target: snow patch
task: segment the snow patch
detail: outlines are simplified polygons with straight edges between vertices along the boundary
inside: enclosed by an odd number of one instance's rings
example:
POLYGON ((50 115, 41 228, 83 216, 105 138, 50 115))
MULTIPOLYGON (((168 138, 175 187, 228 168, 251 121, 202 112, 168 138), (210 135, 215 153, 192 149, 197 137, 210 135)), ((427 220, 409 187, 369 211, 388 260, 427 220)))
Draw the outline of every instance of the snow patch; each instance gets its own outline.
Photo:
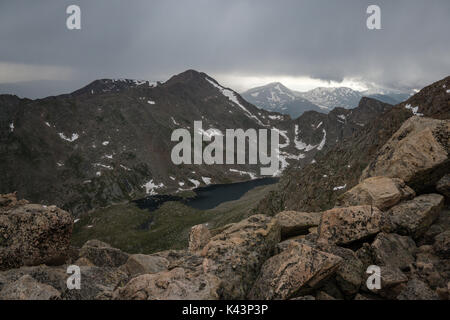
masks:
POLYGON ((341 186, 334 187, 333 190, 333 191, 342 190, 340 189, 345 189, 346 187, 346 183, 345 185, 341 186))
POLYGON ((406 109, 411 110, 414 115, 419 116, 423 116, 423 114, 418 112, 419 107, 418 106, 414 107, 410 107, 412 106, 410 104, 406 104, 405 107, 406 109))
POLYGON ((154 190, 157 189, 164 187, 164 185, 163 183, 157 184, 154 183, 152 178, 150 181, 141 186, 141 187, 145 188, 146 192, 146 194, 151 195, 155 195, 158 193, 154 190))
POLYGON ((111 142, 107 141, 103 141, 102 144, 104 146, 106 146, 111 142))
POLYGON ((211 184, 211 178, 207 177, 202 177, 203 182, 207 185, 211 184))
POLYGON ((73 133, 71 137, 67 137, 63 134, 65 133, 58 133, 61 139, 65 140, 69 142, 73 142, 79 138, 79 135, 77 133, 73 133))
POLYGON ((254 174, 251 172, 242 171, 234 169, 229 169, 230 172, 239 173, 237 174, 244 175, 249 175, 252 180, 257 178, 256 177, 255 174, 254 174))
POLYGON ((198 188, 196 187, 200 186, 201 183, 197 180, 193 179, 188 179, 193 185, 194 183, 194 188, 198 188))

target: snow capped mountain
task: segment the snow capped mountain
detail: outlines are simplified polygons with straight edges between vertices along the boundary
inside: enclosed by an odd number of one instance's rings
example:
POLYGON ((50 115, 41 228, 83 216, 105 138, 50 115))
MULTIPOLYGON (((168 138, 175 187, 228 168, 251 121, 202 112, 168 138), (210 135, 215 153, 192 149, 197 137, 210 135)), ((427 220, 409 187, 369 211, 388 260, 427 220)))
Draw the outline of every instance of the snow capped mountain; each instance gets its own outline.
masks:
POLYGON ((265 110, 289 115, 293 118, 297 118, 306 111, 313 110, 320 112, 324 112, 321 108, 308 100, 300 96, 295 92, 286 87, 282 84, 278 82, 274 82, 264 86, 254 88, 247 91, 242 94, 242 97, 251 103, 265 110))
POLYGON ((309 91, 303 92, 294 91, 286 87, 278 82, 274 82, 267 85, 251 89, 243 93, 241 96, 251 103, 265 110, 279 112, 285 114, 289 114, 292 118, 296 118, 306 111, 314 110, 323 113, 327 113, 336 108, 352 109, 357 107, 362 97, 367 97, 376 99, 389 104, 395 105, 404 101, 412 95, 413 91, 403 91, 391 89, 375 88, 375 87, 365 91, 357 91, 347 87, 319 87, 309 91))
POLYGON ((293 91, 278 82, 273 82, 275 83, 270 83, 264 86, 254 88, 247 91, 241 95, 248 101, 266 110, 273 111, 279 111, 281 106, 286 103, 295 100, 296 96, 293 91))
POLYGON ((340 107, 348 109, 355 108, 358 104, 361 98, 362 98, 362 94, 359 92, 346 87, 328 88, 324 87, 320 87, 306 92, 299 92, 298 95, 304 98, 321 107, 329 110, 329 111, 337 107, 340 107))

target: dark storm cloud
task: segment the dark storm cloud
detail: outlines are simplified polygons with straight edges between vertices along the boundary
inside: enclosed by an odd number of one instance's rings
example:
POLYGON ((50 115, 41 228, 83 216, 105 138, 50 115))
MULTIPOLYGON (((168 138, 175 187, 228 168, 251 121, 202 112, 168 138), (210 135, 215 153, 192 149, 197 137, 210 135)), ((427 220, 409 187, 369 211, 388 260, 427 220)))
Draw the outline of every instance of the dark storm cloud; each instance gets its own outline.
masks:
MULTIPOLYGON (((450 0, 363 1, 359 0, 299 1, 224 0, 218 1, 196 0, 124 1, 114 0, 64 1, 57 0, 29 1, 14 0, 0 2, 0 63, 62 68, 71 82, 81 83, 101 77, 122 77, 164 80, 169 76, 189 68, 205 71, 211 75, 233 73, 257 76, 283 75, 288 76, 308 76, 324 80, 339 81, 345 78, 355 78, 389 87, 402 88, 421 87, 450 74, 450 0), (82 31, 70 31, 65 28, 66 6, 78 3, 82 12, 82 31), (366 8, 370 3, 381 6, 382 30, 371 31, 366 28, 366 8)), ((10 75, 3 71, 2 82, 10 75)), ((55 71, 43 80, 50 80, 55 71)))

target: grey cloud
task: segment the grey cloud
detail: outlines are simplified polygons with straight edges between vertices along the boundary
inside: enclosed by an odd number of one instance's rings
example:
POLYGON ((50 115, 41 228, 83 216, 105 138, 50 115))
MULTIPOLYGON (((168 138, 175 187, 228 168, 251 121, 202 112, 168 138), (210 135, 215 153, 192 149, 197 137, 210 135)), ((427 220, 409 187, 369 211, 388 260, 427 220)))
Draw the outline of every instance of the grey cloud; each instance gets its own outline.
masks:
POLYGON ((74 71, 70 83, 80 83, 103 77, 124 77, 163 80, 173 74, 192 68, 212 74, 237 73, 257 75, 309 76, 317 79, 339 81, 345 78, 354 78, 393 88, 417 88, 447 76, 450 70, 450 0, 407 0, 387 1, 333 0, 283 1, 249 0, 202 0, 184 1, 174 0, 144 1, 140 0, 32 1, 17 0, 0 3, 0 62, 69 67, 74 71), (82 11, 82 31, 70 31, 65 28, 65 9, 70 4, 79 4, 82 11), (382 12, 382 30, 370 31, 365 26, 366 17, 365 10, 369 4, 379 4, 382 12))

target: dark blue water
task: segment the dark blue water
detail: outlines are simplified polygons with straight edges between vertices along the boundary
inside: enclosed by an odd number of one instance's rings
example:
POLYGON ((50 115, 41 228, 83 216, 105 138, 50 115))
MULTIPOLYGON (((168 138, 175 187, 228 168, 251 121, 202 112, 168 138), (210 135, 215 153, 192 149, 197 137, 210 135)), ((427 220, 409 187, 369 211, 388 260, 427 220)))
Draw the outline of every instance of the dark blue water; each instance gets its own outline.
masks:
POLYGON ((139 208, 149 210, 150 212, 156 210, 164 203, 168 201, 179 201, 190 207, 201 210, 206 210, 214 208, 224 202, 236 200, 242 197, 247 192, 257 187, 267 185, 278 183, 279 178, 262 178, 259 179, 243 182, 228 184, 220 184, 197 188, 193 190, 196 194, 196 196, 187 200, 177 196, 167 195, 159 195, 149 196, 145 198, 134 201, 139 208))
POLYGON ((184 202, 186 205, 199 210, 207 210, 215 207, 224 202, 236 200, 242 197, 247 192, 257 187, 277 183, 279 179, 277 178, 264 178, 243 182, 228 184, 221 184, 201 187, 194 190, 197 196, 184 202))

